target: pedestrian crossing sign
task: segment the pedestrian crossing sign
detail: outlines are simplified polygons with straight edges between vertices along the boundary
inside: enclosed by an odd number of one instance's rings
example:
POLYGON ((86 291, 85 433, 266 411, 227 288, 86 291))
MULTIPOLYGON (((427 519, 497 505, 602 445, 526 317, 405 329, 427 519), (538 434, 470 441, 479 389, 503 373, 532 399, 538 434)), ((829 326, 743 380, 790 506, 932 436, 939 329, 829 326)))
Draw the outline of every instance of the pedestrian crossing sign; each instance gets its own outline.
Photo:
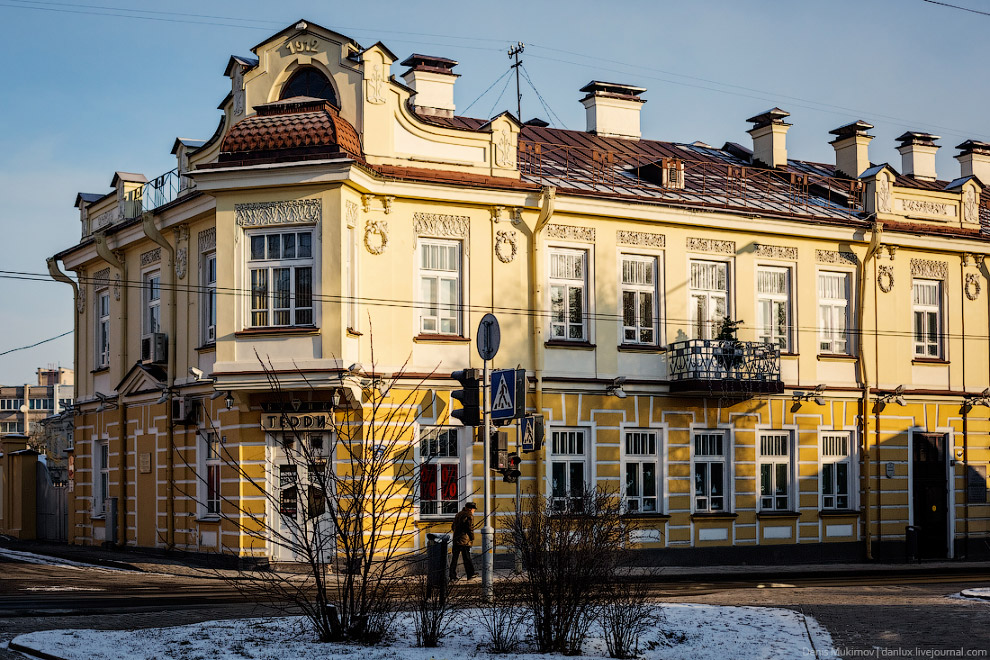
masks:
POLYGON ((490 382, 491 390, 491 407, 490 412, 492 420, 507 420, 521 418, 525 411, 525 369, 512 370, 497 370, 492 372, 490 382))

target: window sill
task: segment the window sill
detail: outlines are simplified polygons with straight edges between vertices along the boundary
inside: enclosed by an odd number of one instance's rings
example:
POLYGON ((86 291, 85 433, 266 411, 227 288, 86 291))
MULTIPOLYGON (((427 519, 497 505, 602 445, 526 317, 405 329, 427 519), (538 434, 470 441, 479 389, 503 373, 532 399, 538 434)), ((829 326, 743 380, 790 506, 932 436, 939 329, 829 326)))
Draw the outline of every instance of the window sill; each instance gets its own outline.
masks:
POLYGON ((757 519, 795 519, 799 518, 801 514, 799 512, 789 511, 762 511, 757 513, 757 519))
POLYGON ((819 518, 849 517, 858 517, 861 513, 857 510, 819 510, 819 518))
POLYGON ((850 362, 854 362, 858 359, 857 356, 846 354, 818 354, 817 357, 818 361, 850 362))
POLYGON ((621 516, 624 519, 632 521, 654 520, 665 521, 669 520, 672 517, 668 514, 658 513, 626 513, 621 516))
POLYGON ((797 353, 787 352, 782 352, 779 357, 786 358, 799 358, 801 354, 797 353))
POLYGON ((302 336, 319 334, 320 328, 313 326, 302 326, 294 327, 291 326, 287 327, 279 327, 251 328, 238 331, 234 333, 235 338, 243 337, 300 335, 302 336))
POLYGON ((209 352, 214 352, 216 349, 216 342, 211 342, 202 345, 194 349, 195 350, 200 353, 209 352))
POLYGON ((351 327, 346 327, 346 333, 348 336, 357 337, 363 336, 363 333, 351 327))
POLYGON ((660 354, 665 353, 667 349, 666 346, 662 346, 645 344, 620 344, 616 349, 620 352, 656 354, 660 354))
POLYGON ((455 514, 431 515, 423 515, 421 514, 416 522, 416 524, 423 526, 428 526, 440 524, 451 524, 455 518, 455 514))
POLYGON ((413 341, 417 343, 463 343, 470 342, 470 338, 459 335, 433 334, 419 334, 413 338, 413 341))
POLYGON ((109 366, 104 366, 106 367, 101 367, 94 369, 90 371, 91 374, 95 374, 104 373, 109 371, 109 366))
POLYGON ((912 360, 912 364, 923 365, 949 365, 950 362, 941 358, 936 358, 914 357, 912 360))
POLYGON ((696 512, 691 514, 691 520, 694 521, 717 520, 733 520, 738 517, 736 513, 724 512, 696 512))
POLYGON ((544 346, 547 348, 558 348, 578 350, 595 350, 597 345, 586 341, 550 340, 545 342, 544 346))
POLYGON ((96 520, 105 521, 106 519, 106 514, 101 514, 97 515, 93 515, 91 516, 91 520, 96 520))
POLYGON ((214 514, 210 514, 197 517, 196 521, 200 523, 219 523, 221 520, 220 516, 214 514))

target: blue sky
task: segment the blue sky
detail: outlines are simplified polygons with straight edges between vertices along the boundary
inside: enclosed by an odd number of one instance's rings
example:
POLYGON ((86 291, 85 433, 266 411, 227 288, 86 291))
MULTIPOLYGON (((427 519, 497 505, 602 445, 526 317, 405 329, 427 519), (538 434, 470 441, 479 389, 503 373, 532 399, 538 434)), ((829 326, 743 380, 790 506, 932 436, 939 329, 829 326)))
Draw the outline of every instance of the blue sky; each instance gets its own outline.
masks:
MULTIPOLYGON (((125 3, 120 0, 0 0, 0 56, 5 64, 0 89, 0 224, 4 246, 0 263, 0 384, 30 382, 37 366, 73 363, 69 336, 26 350, 3 353, 72 330, 71 291, 65 284, 14 279, 7 272, 45 273, 45 258, 78 241, 80 228, 73 200, 78 191, 107 193, 114 170, 140 172, 152 178, 175 166, 169 151, 175 137, 209 138, 218 123, 217 105, 230 88, 222 73, 230 54, 250 54, 250 47, 302 17, 345 34, 366 46, 380 40, 402 59, 413 51, 458 59, 455 103, 470 116, 485 117, 515 107, 512 84, 502 92, 504 80, 482 95, 508 68, 507 47, 524 41, 523 65, 551 111, 546 110, 524 80, 522 117, 540 116, 568 129, 585 128, 578 89, 593 78, 648 87, 642 120, 644 137, 664 140, 750 143, 745 119, 776 105, 792 113, 788 147, 790 157, 832 162, 828 130, 860 118, 876 125, 870 159, 901 166, 893 138, 906 130, 922 130, 942 136, 938 165, 940 179, 956 177, 955 146, 967 138, 990 141, 986 71, 990 16, 920 0, 685 0, 449 2, 329 2, 230 0, 125 3)), ((950 4, 990 13, 988 0, 956 0, 950 4)))

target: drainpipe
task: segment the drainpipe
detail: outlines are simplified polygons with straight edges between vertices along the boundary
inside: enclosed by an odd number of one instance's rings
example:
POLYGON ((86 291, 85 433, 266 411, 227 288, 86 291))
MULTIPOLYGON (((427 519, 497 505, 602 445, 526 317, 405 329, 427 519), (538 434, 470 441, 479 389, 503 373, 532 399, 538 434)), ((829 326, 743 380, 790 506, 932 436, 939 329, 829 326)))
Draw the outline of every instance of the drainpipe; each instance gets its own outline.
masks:
MULTIPOLYGON (((867 265, 874 257, 879 248, 884 225, 880 222, 874 221, 871 231, 871 238, 868 248, 859 268, 857 312, 857 326, 860 331, 857 366, 860 383, 862 388, 859 418, 860 422, 861 464, 860 476, 865 475, 864 487, 865 513, 864 519, 866 550, 866 559, 873 560, 871 527, 872 521, 870 502, 870 464, 867 458, 867 449, 869 445, 868 435, 870 431, 868 408, 869 404, 869 382, 862 330, 865 322, 865 302, 867 265)), ((879 450, 878 443, 875 452, 877 463, 877 469, 879 472, 879 450)), ((874 307, 877 302, 875 289, 874 291, 874 307)), ((879 421, 877 430, 879 434, 879 421)))
POLYGON ((150 213, 145 213, 142 218, 142 224, 145 235, 161 247, 167 255, 162 274, 162 287, 168 294, 169 327, 166 390, 167 448, 166 479, 168 484, 166 506, 167 530, 166 550, 175 549, 175 486, 174 475, 175 427, 171 412, 171 404, 175 380, 177 319, 176 314, 176 289, 174 263, 175 250, 155 226, 154 216, 150 213))
MULTIPOLYGON (((533 231, 531 242, 531 307, 534 311, 531 347, 535 382, 535 405, 538 415, 543 413, 543 374, 545 350, 543 344, 543 317, 542 313, 545 308, 543 279, 544 271, 540 247, 540 238, 554 213, 556 187, 544 185, 541 196, 539 217, 533 231)), ((544 462, 545 452, 538 457, 537 475, 544 474, 544 462)), ((537 493, 543 490, 543 479, 537 478, 537 493)))
MULTIPOLYGON (((120 495, 118 499, 118 521, 117 528, 125 546, 127 531, 126 525, 127 515, 127 431, 125 423, 123 396, 117 393, 117 403, 120 447, 119 452, 120 459, 119 466, 120 495)), ((126 285, 127 280, 126 269, 126 263, 114 254, 107 245, 105 232, 98 232, 94 234, 95 246, 100 257, 114 268, 119 271, 122 282, 126 285)), ((123 365, 127 365, 127 313, 128 307, 126 293, 123 293, 118 332, 121 361, 121 376, 124 372, 123 365)))

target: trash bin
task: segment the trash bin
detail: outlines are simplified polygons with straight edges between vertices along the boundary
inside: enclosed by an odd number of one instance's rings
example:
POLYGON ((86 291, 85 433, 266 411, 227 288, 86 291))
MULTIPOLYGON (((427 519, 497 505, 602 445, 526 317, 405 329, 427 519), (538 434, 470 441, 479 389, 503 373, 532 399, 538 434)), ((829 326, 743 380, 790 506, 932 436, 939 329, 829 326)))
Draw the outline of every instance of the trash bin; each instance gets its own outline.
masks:
POLYGON ((919 527, 915 526, 906 526, 905 534, 906 548, 906 560, 911 562, 918 561, 919 539, 919 527))
POLYGON ((427 588, 437 587, 444 588, 447 582, 447 557, 449 541, 449 536, 445 534, 427 533, 427 588))

